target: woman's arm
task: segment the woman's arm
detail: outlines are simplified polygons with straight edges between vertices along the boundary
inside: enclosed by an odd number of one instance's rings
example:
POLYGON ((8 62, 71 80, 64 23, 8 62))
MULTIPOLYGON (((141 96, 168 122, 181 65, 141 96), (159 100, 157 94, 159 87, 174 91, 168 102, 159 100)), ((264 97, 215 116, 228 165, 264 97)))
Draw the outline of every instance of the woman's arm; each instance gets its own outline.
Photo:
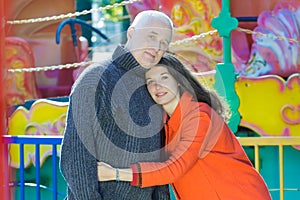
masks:
POLYGON ((117 176, 117 170, 106 163, 98 163, 98 175, 99 181, 103 181, 116 180, 117 178, 121 181, 130 181, 133 186, 147 187, 157 185, 162 185, 172 183, 182 176, 193 167, 199 158, 199 153, 207 133, 211 125, 211 121, 207 113, 201 112, 199 116, 199 109, 195 109, 194 114, 190 113, 188 117, 183 121, 184 124, 181 130, 180 136, 180 140, 176 146, 176 148, 171 154, 167 161, 163 162, 142 162, 130 165, 131 168, 119 169, 119 176, 117 176), (201 123, 201 128, 199 127, 201 123))
POLYGON ((102 162, 99 162, 97 163, 98 167, 98 180, 101 181, 109 181, 113 180, 120 181, 127 181, 131 182, 133 174, 132 173, 132 169, 130 168, 124 168, 120 169, 118 168, 114 168, 110 165, 106 163, 102 162))
POLYGON ((130 166, 133 170, 133 180, 132 185, 143 187, 147 187, 155 185, 162 185, 172 183, 176 181, 189 171, 196 163, 200 159, 199 154, 206 136, 210 128, 212 128, 210 117, 206 113, 202 112, 199 113, 199 108, 191 110, 188 115, 183 118, 183 121, 179 122, 182 125, 178 133, 180 135, 180 139, 176 144, 176 148, 172 151, 170 156, 167 161, 163 162, 140 162, 130 166))

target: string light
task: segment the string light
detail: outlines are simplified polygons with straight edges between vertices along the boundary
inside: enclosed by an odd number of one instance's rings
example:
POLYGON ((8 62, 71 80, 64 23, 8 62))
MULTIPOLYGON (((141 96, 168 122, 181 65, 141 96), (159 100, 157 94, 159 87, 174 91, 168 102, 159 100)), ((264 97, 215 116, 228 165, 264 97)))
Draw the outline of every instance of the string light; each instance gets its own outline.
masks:
POLYGON ((7 21, 7 24, 23 24, 36 23, 43 22, 54 21, 68 18, 77 17, 82 15, 86 15, 95 12, 100 12, 106 10, 107 10, 118 7, 123 6, 137 2, 139 2, 142 0, 127 0, 129 1, 124 1, 120 3, 116 3, 112 5, 108 5, 104 7, 95 8, 88 10, 84 10, 79 12, 64 14, 59 14, 61 15, 39 18, 25 19, 19 20, 7 21))
POLYGON ((290 41, 288 42, 293 43, 300 44, 300 41, 297 40, 293 38, 286 38, 281 36, 277 36, 269 34, 267 34, 259 32, 253 31, 251 30, 238 27, 239 28, 235 29, 241 32, 244 32, 248 34, 256 35, 269 38, 276 40, 283 40, 281 41, 285 40, 290 41))
POLYGON ((59 70, 63 69, 76 68, 82 66, 91 65, 89 64, 95 63, 92 61, 89 61, 85 62, 75 63, 62 65, 50 66, 39 67, 29 68, 24 68, 12 69, 8 69, 8 72, 14 73, 29 72, 35 72, 44 71, 55 70, 59 69, 59 70))

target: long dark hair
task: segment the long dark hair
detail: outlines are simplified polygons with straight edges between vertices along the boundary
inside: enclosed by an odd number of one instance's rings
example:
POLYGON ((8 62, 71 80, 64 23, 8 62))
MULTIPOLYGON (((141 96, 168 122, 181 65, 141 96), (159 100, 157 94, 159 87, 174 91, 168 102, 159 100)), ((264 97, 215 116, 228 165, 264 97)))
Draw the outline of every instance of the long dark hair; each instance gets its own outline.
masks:
POLYGON ((169 54, 165 54, 158 64, 158 65, 162 65, 166 67, 172 76, 176 79, 179 84, 181 94, 186 91, 190 93, 194 98, 195 101, 202 102, 208 104, 212 108, 221 116, 222 116, 225 121, 228 121, 230 114, 228 106, 222 97, 219 96, 214 90, 209 88, 202 85, 199 81, 182 63, 182 62, 173 55, 169 54))

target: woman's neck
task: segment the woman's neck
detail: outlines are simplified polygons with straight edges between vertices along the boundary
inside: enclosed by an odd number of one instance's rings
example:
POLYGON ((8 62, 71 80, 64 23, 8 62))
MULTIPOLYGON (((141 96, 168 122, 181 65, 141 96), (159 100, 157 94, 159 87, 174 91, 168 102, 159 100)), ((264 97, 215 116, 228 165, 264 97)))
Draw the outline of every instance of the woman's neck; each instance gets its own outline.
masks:
POLYGON ((180 99, 179 95, 177 98, 166 104, 162 105, 163 109, 165 110, 168 115, 169 116, 171 117, 177 106, 180 100, 180 99))

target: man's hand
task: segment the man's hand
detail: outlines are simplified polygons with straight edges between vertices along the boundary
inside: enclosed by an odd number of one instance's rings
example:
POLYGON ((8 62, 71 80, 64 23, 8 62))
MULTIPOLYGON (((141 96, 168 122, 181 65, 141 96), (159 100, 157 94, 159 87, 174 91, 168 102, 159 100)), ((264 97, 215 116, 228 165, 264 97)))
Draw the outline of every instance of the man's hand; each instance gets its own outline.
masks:
POLYGON ((116 180, 116 168, 114 168, 110 165, 104 162, 97 162, 98 170, 98 180, 101 181, 107 181, 116 180))

